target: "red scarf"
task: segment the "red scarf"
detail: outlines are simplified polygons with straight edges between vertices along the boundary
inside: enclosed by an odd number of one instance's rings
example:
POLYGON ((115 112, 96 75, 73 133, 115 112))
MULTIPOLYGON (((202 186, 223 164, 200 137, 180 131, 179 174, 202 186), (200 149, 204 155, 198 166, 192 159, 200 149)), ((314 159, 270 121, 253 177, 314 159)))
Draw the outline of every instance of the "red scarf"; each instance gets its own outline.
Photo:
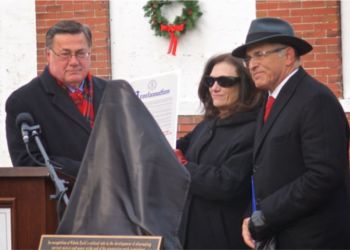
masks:
POLYGON ((65 89, 76 106, 81 114, 89 121, 91 128, 93 128, 94 123, 94 119, 93 98, 93 84, 92 77, 90 73, 89 72, 86 78, 84 86, 82 92, 80 89, 76 89, 74 92, 70 91, 68 87, 63 83, 62 82, 57 80, 58 84, 64 89, 65 89))

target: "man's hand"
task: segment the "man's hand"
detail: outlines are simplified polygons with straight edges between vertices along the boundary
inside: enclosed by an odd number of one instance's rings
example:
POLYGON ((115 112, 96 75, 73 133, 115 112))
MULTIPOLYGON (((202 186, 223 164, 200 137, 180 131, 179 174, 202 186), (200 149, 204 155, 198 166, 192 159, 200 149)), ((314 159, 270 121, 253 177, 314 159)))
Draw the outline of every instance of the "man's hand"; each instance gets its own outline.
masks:
POLYGON ((242 234, 244 241, 246 244, 248 246, 253 249, 255 247, 255 243, 251 235, 248 227, 250 218, 248 217, 243 220, 242 229, 242 234))

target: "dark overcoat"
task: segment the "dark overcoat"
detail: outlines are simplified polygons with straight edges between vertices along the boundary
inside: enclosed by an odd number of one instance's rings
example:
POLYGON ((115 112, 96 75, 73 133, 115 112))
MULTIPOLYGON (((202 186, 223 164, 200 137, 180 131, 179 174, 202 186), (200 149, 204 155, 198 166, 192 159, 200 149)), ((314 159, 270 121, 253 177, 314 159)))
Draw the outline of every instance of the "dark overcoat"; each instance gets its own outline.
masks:
POLYGON ((273 106, 267 122, 263 124, 263 112, 259 113, 254 149, 254 176, 258 207, 264 212, 268 226, 266 230, 274 233, 277 237, 277 248, 282 249, 315 249, 324 248, 331 249, 336 248, 349 249, 348 241, 350 234, 348 193, 348 146, 349 132, 348 123, 343 110, 335 95, 325 86, 314 79, 305 72, 303 68, 299 68, 296 74, 292 76, 281 90, 273 106))
MULTIPOLYGON (((24 112, 30 113, 34 119, 34 124, 39 124, 41 128, 40 138, 51 160, 58 163, 53 165, 61 167, 63 173, 73 176, 77 175, 89 137, 91 130, 89 123, 80 113, 73 102, 64 89, 57 84, 55 79, 51 75, 46 67, 42 74, 12 93, 6 101, 6 135, 11 159, 14 166, 34 166, 39 165, 29 157, 22 139, 21 130, 16 125, 16 119, 18 114, 24 112)), ((96 77, 92 78, 94 89, 93 104, 95 116, 106 84, 106 81, 96 77)), ((29 146, 32 154, 35 158, 42 162, 44 161, 33 139, 29 146)))
POLYGON ((252 154, 257 110, 247 112, 237 113, 227 119, 210 119, 202 121, 191 133, 178 141, 177 147, 183 151, 189 163, 185 165, 190 173, 192 179, 186 213, 183 218, 183 235, 184 247, 188 249, 241 249, 246 248, 241 235, 241 228, 243 216, 250 202, 250 176, 252 169, 252 154))

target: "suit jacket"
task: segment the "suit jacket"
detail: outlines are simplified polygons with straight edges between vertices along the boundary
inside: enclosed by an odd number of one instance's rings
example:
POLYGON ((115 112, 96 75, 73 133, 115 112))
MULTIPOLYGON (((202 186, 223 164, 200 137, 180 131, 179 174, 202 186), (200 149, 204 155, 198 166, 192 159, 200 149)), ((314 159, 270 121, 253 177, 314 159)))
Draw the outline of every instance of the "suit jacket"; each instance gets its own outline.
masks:
MULTIPOLYGON (((41 132, 40 137, 50 159, 54 161, 54 165, 61 169, 63 173, 73 176, 77 175, 89 137, 91 130, 89 123, 80 113, 73 102, 64 89, 56 84, 56 80, 51 75, 46 67, 43 73, 27 84, 18 89, 11 94, 6 103, 6 135, 11 159, 14 166, 34 166, 38 164, 29 157, 22 139, 20 128, 16 127, 16 118, 19 113, 24 112, 30 113, 34 119, 34 124, 39 124, 41 128, 41 132)), ((94 90, 93 103, 95 116, 107 81, 93 77, 94 90)), ((29 147, 32 154, 37 160, 44 162, 34 140, 31 140, 29 147)))
POLYGON ((250 202, 250 177, 252 169, 252 159, 254 136, 254 132, 256 124, 257 110, 238 113, 225 119, 209 119, 202 121, 189 135, 177 141, 177 147, 183 151, 188 161, 186 167, 191 174, 191 186, 186 211, 183 218, 183 225, 182 236, 185 248, 190 249, 242 249, 247 248, 243 241, 241 234, 241 227, 244 214, 250 202))
POLYGON ((350 234, 348 195, 349 188, 348 151, 349 127, 343 110, 337 99, 328 88, 311 77, 300 67, 296 74, 291 77, 282 89, 273 106, 268 120, 263 125, 263 111, 259 114, 254 149, 254 176, 255 188, 258 206, 263 212, 266 218, 267 226, 266 231, 277 235, 277 248, 302 249, 333 248, 348 248, 347 238, 350 234))

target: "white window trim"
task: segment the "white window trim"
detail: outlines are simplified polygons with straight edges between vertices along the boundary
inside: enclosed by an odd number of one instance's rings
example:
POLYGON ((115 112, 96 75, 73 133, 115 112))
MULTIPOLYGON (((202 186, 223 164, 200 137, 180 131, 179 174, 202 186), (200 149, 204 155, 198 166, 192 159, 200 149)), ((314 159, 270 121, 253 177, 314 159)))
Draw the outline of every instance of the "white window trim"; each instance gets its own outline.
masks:
POLYGON ((12 245, 11 238, 12 240, 11 231, 11 208, 0 208, 0 249, 8 250, 12 249, 12 245))
POLYGON ((342 105, 345 112, 350 112, 350 31, 350 1, 346 0, 341 0, 341 28, 342 34, 341 32, 342 46, 342 69, 343 91, 343 96, 344 98, 339 100, 342 105))

